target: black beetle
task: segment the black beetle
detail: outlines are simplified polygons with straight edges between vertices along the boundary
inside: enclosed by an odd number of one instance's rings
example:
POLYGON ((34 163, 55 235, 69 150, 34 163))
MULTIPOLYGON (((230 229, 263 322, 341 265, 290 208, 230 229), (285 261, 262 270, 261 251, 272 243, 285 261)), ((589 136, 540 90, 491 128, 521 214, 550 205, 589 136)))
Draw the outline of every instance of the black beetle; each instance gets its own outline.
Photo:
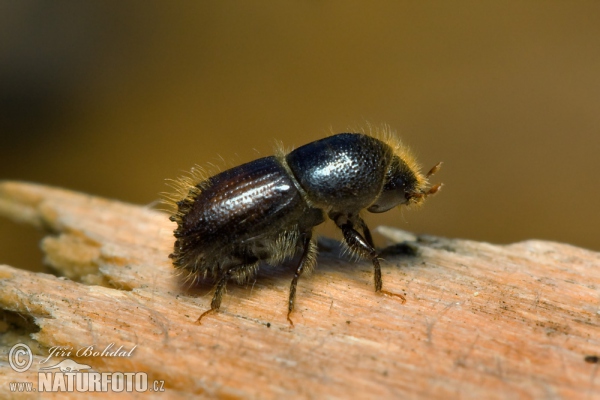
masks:
POLYGON ((193 279, 217 281, 210 309, 203 313, 198 320, 208 313, 219 309, 227 281, 232 278, 242 283, 254 277, 261 261, 271 264, 280 263, 300 250, 302 255, 290 286, 287 320, 293 325, 290 315, 293 310, 297 281, 303 271, 312 269, 316 260, 317 248, 312 229, 329 217, 342 231, 345 242, 352 252, 371 260, 374 266, 375 291, 395 295, 383 290, 380 265, 371 234, 359 212, 365 209, 373 213, 385 212, 398 205, 421 202, 425 197, 438 191, 441 184, 427 189, 427 177, 438 170, 440 163, 424 176, 407 150, 391 134, 381 140, 369 135, 357 133, 341 133, 304 145, 286 155, 282 150, 277 155, 258 159, 195 182, 189 178, 180 180, 180 193, 184 198, 176 202, 177 211, 170 218, 176 223, 174 251, 170 256, 175 267, 187 271, 193 279))

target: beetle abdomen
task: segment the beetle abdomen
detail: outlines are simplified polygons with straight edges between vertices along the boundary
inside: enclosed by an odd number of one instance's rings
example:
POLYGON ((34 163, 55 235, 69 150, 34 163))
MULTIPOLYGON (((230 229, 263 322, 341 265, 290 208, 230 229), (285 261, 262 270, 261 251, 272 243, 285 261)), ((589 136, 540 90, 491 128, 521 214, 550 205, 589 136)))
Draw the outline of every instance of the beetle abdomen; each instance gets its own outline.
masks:
MULTIPOLYGON (((292 179, 276 157, 272 156, 250 162, 220 173, 197 185, 190 195, 193 199, 186 198, 178 203, 179 210, 175 219, 178 225, 175 235, 177 241, 172 257, 176 266, 196 272, 205 268, 218 270, 220 265, 226 266, 231 262, 251 263, 261 259, 280 258, 275 244, 283 232, 277 227, 284 226, 298 230, 303 218, 307 214, 308 206, 295 186, 292 179)), ((290 243, 282 243, 280 247, 284 247, 289 254, 290 243)))
POLYGON ((210 178, 207 182, 203 183, 203 188, 182 224, 183 232, 188 233, 196 232, 202 234, 205 238, 216 237, 225 232, 230 239, 241 239, 251 230, 254 234, 257 228, 272 220, 263 218, 267 215, 271 218, 275 218, 290 206, 301 201, 300 195, 287 175, 285 170, 274 157, 267 157, 250 162, 223 172, 210 178))
POLYGON ((388 166, 390 162, 392 150, 389 146, 377 139, 366 135, 346 133, 325 138, 300 147, 287 155, 286 160, 295 177, 306 192, 308 199, 315 204, 336 211, 343 210, 347 212, 357 211, 366 207, 373 202, 381 191, 388 166))

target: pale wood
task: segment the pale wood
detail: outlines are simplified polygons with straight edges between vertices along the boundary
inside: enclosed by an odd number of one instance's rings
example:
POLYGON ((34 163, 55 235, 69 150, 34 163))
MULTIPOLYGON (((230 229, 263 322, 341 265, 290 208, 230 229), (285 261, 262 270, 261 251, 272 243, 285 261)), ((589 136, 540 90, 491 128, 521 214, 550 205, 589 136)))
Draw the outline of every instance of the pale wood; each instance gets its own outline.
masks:
MULTIPOLYGON (((370 262, 356 262, 340 256, 338 242, 322 240, 316 272, 300 279, 293 330, 286 321, 286 303, 294 262, 278 268, 263 268, 257 281, 243 288, 231 283, 220 313, 207 316, 199 326, 194 321, 210 306, 210 286, 187 290, 176 277, 167 256, 171 252, 173 223, 160 211, 54 188, 15 182, 0 183, 0 214, 49 231, 42 244, 47 260, 64 278, 0 265, 0 306, 6 322, 0 322, 3 355, 13 343, 28 342, 39 354, 30 372, 19 374, 9 368, 3 358, 0 363, 0 397, 9 397, 8 381, 36 380, 38 363, 51 346, 104 348, 110 343, 136 349, 130 358, 72 358, 101 372, 142 371, 166 383, 168 398, 195 394, 207 398, 440 398, 488 399, 537 398, 599 398, 598 365, 584 362, 584 356, 600 354, 600 254, 564 244, 533 240, 504 246, 423 236, 414 245, 418 255, 401 255, 403 249, 386 249, 382 266, 385 289, 406 295, 406 303, 374 293, 370 262)), ((388 229, 382 232, 389 237, 411 238, 410 234, 388 229)))

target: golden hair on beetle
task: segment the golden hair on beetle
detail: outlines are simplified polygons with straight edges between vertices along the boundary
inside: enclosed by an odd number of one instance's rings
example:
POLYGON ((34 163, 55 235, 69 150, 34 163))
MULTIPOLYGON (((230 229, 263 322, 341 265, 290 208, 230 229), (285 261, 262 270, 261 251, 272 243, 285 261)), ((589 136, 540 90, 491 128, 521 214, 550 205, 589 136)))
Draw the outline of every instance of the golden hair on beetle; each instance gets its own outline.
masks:
MULTIPOLYGON (((414 175, 417 182, 417 188, 422 194, 411 199, 411 202, 404 206, 420 206, 427 195, 434 194, 440 189, 442 185, 437 185, 431 188, 430 192, 425 190, 428 186, 428 177, 438 171, 441 166, 441 162, 435 165, 427 174, 423 174, 421 168, 409 146, 402 142, 395 131, 387 124, 380 124, 376 125, 368 122, 366 122, 364 126, 360 126, 349 129, 352 132, 362 133, 381 141, 391 148, 394 155, 404 162, 408 168, 414 175)), ((332 130, 331 135, 335 135, 332 130)))

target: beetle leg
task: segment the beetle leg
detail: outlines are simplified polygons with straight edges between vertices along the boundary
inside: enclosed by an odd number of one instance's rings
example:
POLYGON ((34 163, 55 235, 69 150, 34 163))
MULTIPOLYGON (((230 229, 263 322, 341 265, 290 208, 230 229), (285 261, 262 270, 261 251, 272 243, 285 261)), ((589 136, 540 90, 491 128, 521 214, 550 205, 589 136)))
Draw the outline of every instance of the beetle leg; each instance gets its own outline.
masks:
POLYGON ((363 257, 371 259, 374 266, 374 271, 375 291, 382 291, 382 285, 381 270, 377 253, 373 246, 368 243, 366 239, 361 236, 359 232, 355 230, 351 222, 347 222, 340 226, 345 240, 349 247, 363 257))
POLYGON ((402 299, 403 302, 407 299, 402 295, 389 292, 382 289, 382 282, 381 269, 377 253, 374 247, 354 229, 353 224, 349 221, 347 221, 340 226, 346 242, 350 248, 365 258, 370 258, 374 266, 374 276, 375 290, 385 295, 398 297, 402 299))
POLYGON ((375 247, 374 244, 370 230, 364 221, 359 215, 357 218, 358 223, 359 223, 364 235, 364 237, 367 243, 373 248, 375 247))
POLYGON ((245 268, 253 264, 242 264, 230 268, 224 273, 220 276, 218 281, 215 287, 215 292, 213 298, 211 302, 211 308, 201 314, 195 323, 201 324, 201 319, 206 315, 217 311, 220 307, 223 295, 225 291, 226 287, 228 281, 237 270, 245 268))
POLYGON ((312 232, 307 232, 302 238, 303 253, 291 283, 289 297, 287 319, 291 326, 294 327, 293 321, 291 320, 290 316, 294 308, 294 302, 295 300, 297 283, 300 276, 306 268, 310 269, 313 266, 310 264, 314 264, 317 252, 317 247, 315 243, 312 239, 312 232))

